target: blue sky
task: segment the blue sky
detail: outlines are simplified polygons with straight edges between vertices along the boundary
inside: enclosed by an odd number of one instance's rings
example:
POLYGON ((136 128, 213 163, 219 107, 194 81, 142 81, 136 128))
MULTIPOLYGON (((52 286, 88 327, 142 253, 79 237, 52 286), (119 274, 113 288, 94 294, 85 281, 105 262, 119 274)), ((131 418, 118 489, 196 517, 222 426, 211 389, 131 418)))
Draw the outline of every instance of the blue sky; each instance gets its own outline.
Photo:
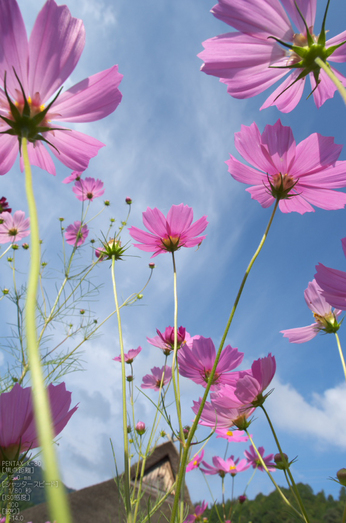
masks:
MULTIPOLYGON (((258 111, 270 91, 249 100, 234 100, 227 94, 225 85, 200 72, 201 61, 197 58, 204 40, 229 31, 230 27, 211 16, 212 1, 189 2, 177 0, 173 3, 81 0, 67 2, 73 16, 83 19, 86 29, 86 45, 81 60, 64 88, 117 63, 124 77, 120 87, 123 99, 116 112, 104 120, 75 127, 107 144, 91 162, 86 175, 102 179, 111 207, 95 222, 94 237, 107 230, 110 216, 122 221, 126 214, 125 196, 132 196, 133 202, 130 224, 141 228, 141 213, 148 207, 157 207, 166 214, 173 203, 193 206, 195 218, 208 215, 207 237, 199 250, 183 249, 177 253, 179 305, 179 322, 192 335, 199 334, 219 342, 245 269, 263 234, 272 209, 263 209, 228 172, 225 163, 230 153, 241 159, 234 146, 234 133, 255 121, 260 129, 281 119, 283 124, 291 126, 297 143, 315 131, 334 138, 337 144, 345 144, 344 108, 338 93, 318 110, 307 92, 293 113, 282 114, 275 108, 258 111)), ((339 486, 327 479, 346 464, 346 388, 334 337, 322 335, 303 345, 292 345, 280 335, 280 330, 311 324, 312 316, 305 304, 303 292, 312 279, 317 262, 346 270, 340 239, 346 236, 344 211, 317 211, 303 215, 277 213, 266 244, 249 278, 227 340, 245 354, 242 368, 248 368, 254 359, 273 353, 278 361, 274 389, 267 403, 284 450, 291 459, 299 455, 293 470, 296 480, 310 484, 314 490, 338 495, 339 486)), ((67 375, 65 381, 79 408, 62 434, 58 449, 64 482, 70 487, 81 488, 110 478, 114 471, 109 438, 113 441, 120 469, 122 465, 121 437, 120 368, 111 358, 119 354, 116 322, 114 318, 105 325, 102 334, 85 345, 82 357, 83 371, 67 375)), ((173 283, 171 261, 169 254, 158 256, 152 281, 139 305, 124 310, 122 315, 126 350, 142 346, 135 375, 138 380, 154 366, 163 366, 162 354, 146 342, 146 337, 173 324, 173 283)), ((38 203, 45 258, 53 272, 60 266, 56 239, 59 235, 58 216, 64 216, 67 224, 79 219, 80 207, 70 186, 60 183, 71 171, 57 162, 57 177, 34 168, 35 191, 38 203)), ((140 289, 148 274, 149 255, 131 247, 127 261, 119 266, 117 275, 120 294, 124 297, 140 289)), ((12 171, 1 178, 1 194, 7 197, 13 209, 27 210, 23 180, 18 161, 12 171)), ((106 263, 95 270, 95 282, 102 285, 99 302, 85 304, 99 318, 104 318, 113 308, 109 268, 106 263)), ((346 7, 343 0, 334 0, 331 4, 327 27, 332 37, 344 30, 346 7)), ((275 452, 274 442, 259 412, 251 428, 256 445, 263 445, 268 453, 275 452)), ((183 378, 184 422, 190 424, 193 416, 190 405, 203 391, 183 378)), ((197 471, 187 476, 193 501, 211 498, 197 471)), ((42 3, 36 0, 19 0, 29 32, 42 3)), ((248 491, 250 497, 271 491, 271 482, 258 472, 248 491)), ((139 396, 136 404, 137 418, 150 423, 154 411, 145 398, 139 396)), ((224 455, 226 445, 213 437, 206 449, 206 459, 210 462, 213 455, 224 455)), ((241 494, 250 475, 249 471, 237 476, 235 492, 241 494)), ((10 287, 12 274, 7 267, 2 271, 1 287, 10 287)), ((248 445, 234 444, 227 452, 241 457, 248 445)), ((219 478, 213 478, 211 484, 215 497, 220 498, 219 478)), ((324 2, 318 2, 317 33, 323 16, 324 2)), ((90 244, 79 252, 90 260, 90 244)), ((96 214, 102 207, 101 199, 92 203, 96 214)), ((5 310, 4 317, 11 323, 13 311, 5 310)), ((340 328, 341 343, 345 342, 344 328, 340 328)), ((276 472, 276 480, 283 485, 285 480, 276 472)), ((4 355, 1 370, 6 372, 6 359, 4 355)), ((124 230, 123 241, 131 239, 124 230)), ((339 158, 346 161, 346 149, 339 158)), ((346 75, 344 64, 337 67, 346 75)), ((52 342, 60 336, 53 331, 52 342)))

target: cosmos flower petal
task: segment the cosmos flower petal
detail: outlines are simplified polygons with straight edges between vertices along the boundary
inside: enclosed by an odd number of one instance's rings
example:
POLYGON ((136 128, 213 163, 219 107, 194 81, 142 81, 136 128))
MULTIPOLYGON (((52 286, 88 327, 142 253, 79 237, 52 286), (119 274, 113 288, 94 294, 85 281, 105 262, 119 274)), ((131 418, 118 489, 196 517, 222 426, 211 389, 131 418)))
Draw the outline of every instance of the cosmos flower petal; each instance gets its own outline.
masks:
MULTIPOLYGON (((346 44, 341 46, 335 51, 333 53, 329 58, 329 61, 341 63, 346 61, 346 44)), ((326 41, 326 47, 328 48, 332 46, 340 44, 345 41, 346 41, 346 31, 345 31, 326 41)))
POLYGON ((14 98, 16 97, 16 89, 18 89, 18 82, 15 76, 13 68, 22 80, 22 84, 26 93, 28 91, 27 78, 27 67, 29 52, 26 30, 22 16, 16 1, 0 0, 0 54, 1 58, 0 63, 0 81, 3 86, 4 75, 6 70, 7 76, 7 88, 10 95, 14 98))
POLYGON ((193 209, 181 203, 180 205, 173 205, 170 209, 167 215, 167 222, 169 226, 169 234, 172 236, 177 236, 189 228, 192 222, 193 218, 193 209))
POLYGON ((266 125, 261 138, 261 142, 265 148, 264 152, 268 151, 268 162, 273 163, 275 167, 275 173, 279 172, 284 173, 290 172, 290 168, 295 159, 296 149, 296 143, 293 136, 293 133, 290 127, 282 125, 280 119, 273 125, 266 125))
POLYGON ((318 327, 317 322, 308 326, 279 331, 288 339, 290 343, 304 343, 314 338, 318 334, 320 330, 318 327))
MULTIPOLYGON (((321 70, 319 76, 320 82, 317 89, 315 89, 316 83, 313 75, 310 74, 311 87, 313 91, 313 95, 316 106, 319 108, 323 105, 326 100, 332 98, 337 88, 333 81, 329 77, 325 72, 326 71, 321 70)), ((330 68, 340 82, 346 87, 346 78, 338 71, 333 67, 330 68)))
POLYGON ((147 211, 142 213, 143 221, 144 226, 152 233, 158 236, 164 237, 167 232, 167 224, 166 219, 162 212, 158 208, 150 209, 148 206, 147 211))
POLYGON ((249 126, 241 125, 241 131, 236 133, 234 140, 236 148, 239 153, 247 162, 268 174, 273 174, 277 172, 277 170, 273 164, 273 163, 264 152, 263 147, 261 147, 262 143, 261 134, 255 122, 249 126))
MULTIPOLYGON (((320 188, 317 192, 315 188, 303 187, 301 194, 312 204, 317 207, 327 210, 332 210, 343 209, 346 204, 346 194, 342 192, 338 192, 330 189, 324 189, 320 188)), ((299 190, 299 187, 296 188, 299 190)))
MULTIPOLYGON (((313 133, 297 145, 296 150, 296 154, 294 164, 290 170, 290 174, 294 177, 299 176, 300 180, 308 182, 308 173, 313 172, 322 171, 325 167, 327 168, 335 163, 341 152, 343 146, 334 143, 334 138, 322 136, 318 133, 313 133)), ((342 162, 345 167, 345 174, 346 172, 346 163, 342 162)), ((329 174, 333 174, 331 170, 329 174)))
POLYGON ((84 171, 88 167, 90 159, 96 156, 100 148, 104 147, 103 143, 94 138, 77 131, 71 130, 67 130, 69 131, 57 132, 53 135, 50 133, 45 133, 45 135, 50 142, 57 148, 59 152, 49 145, 49 147, 53 154, 65 165, 71 169, 79 171, 84 171))
POLYGON ((287 113, 293 110, 299 102, 303 93, 305 82, 305 78, 295 81, 301 72, 302 70, 296 69, 279 85, 267 99, 261 107, 260 110, 267 108, 271 106, 275 106, 282 112, 287 113))
POLYGON ((72 17, 68 7, 64 5, 58 6, 54 0, 49 0, 44 5, 37 17, 30 37, 29 44, 30 59, 29 64, 29 88, 31 94, 39 92, 42 103, 49 99, 61 86, 74 70, 81 56, 85 42, 85 29, 82 21, 72 17))
MULTIPOLYGON (((246 191, 250 193, 251 194, 251 198, 256 200, 260 203, 263 208, 267 208, 271 206, 275 200, 268 190, 268 188, 264 185, 257 185, 259 186, 254 186, 246 189, 246 191)), ((279 202, 281 204, 283 200, 279 202)))
POLYGON ((305 20, 308 26, 309 27, 313 27, 315 22, 316 12, 316 8, 317 0, 281 0, 283 5, 285 9, 297 28, 299 29, 299 32, 305 34, 306 29, 303 21, 296 6, 297 5, 305 20))
POLYGON ((257 359, 253 363, 251 367, 252 374, 255 379, 260 383, 263 391, 268 387, 274 376, 276 371, 276 361, 274 355, 273 357, 270 352, 267 357, 257 359))
POLYGON ((118 71, 118 66, 116 65, 111 68, 96 74, 80 82, 61 95, 53 106, 54 120, 60 120, 66 122, 90 122, 104 118, 114 111, 120 103, 122 96, 118 88, 123 76, 118 71))
POLYGON ((12 167, 18 155, 18 139, 17 137, 5 134, 0 134, 0 175, 6 174, 12 167))
POLYGON ((322 294, 330 305, 342 310, 346 310, 346 272, 324 266, 323 264, 319 263, 316 267, 316 271, 315 278, 317 282, 322 289, 322 294))
POLYGON ((321 287, 317 284, 316 280, 309 282, 307 289, 304 292, 304 297, 307 305, 314 314, 315 312, 321 316, 330 313, 331 307, 326 301, 324 297, 323 297, 321 293, 322 291, 321 287))
POLYGON ((225 162, 228 166, 228 170, 234 179, 243 183, 252 184, 256 185, 267 180, 265 174, 249 166, 245 165, 231 155, 230 154, 230 159, 225 162))
MULTIPOLYGON (((51 157, 46 149, 40 141, 36 141, 35 145, 31 143, 28 143, 28 152, 30 164, 41 168, 42 169, 55 176, 56 174, 56 169, 53 161, 51 157)), ((20 166, 22 172, 24 169, 24 163, 21 155, 20 162, 20 166)))

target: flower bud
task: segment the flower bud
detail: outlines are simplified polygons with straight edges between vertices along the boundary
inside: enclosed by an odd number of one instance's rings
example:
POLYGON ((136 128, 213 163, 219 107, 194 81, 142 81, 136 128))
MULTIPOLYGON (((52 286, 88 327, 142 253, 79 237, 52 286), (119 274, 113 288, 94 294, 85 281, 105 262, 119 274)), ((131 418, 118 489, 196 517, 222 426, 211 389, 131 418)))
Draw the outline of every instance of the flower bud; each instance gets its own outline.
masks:
POLYGON ((246 501, 247 498, 246 495, 240 495, 238 498, 239 503, 242 504, 246 501))
POLYGON ((62 218, 61 216, 59 219, 60 222, 63 222, 64 220, 63 216, 62 218))
POLYGON ((132 382, 134 380, 134 376, 132 375, 128 375, 126 378, 126 379, 128 382, 132 382))
POLYGON ((150 269, 154 269, 155 267, 155 263, 149 263, 149 267, 150 269))
POLYGON ((346 486, 346 468, 343 468, 339 470, 336 475, 341 485, 346 486))
POLYGON ((110 205, 110 201, 109 200, 105 200, 104 203, 105 206, 109 206, 110 205))
POLYGON ((125 202, 129 205, 133 204, 132 203, 132 199, 130 197, 126 197, 125 202))
POLYGON ((4 295, 8 295, 9 293, 9 289, 6 288, 2 290, 2 292, 4 295))
POLYGON ((129 435, 132 431, 131 425, 128 425, 127 428, 127 432, 129 435))
POLYGON ((282 454, 278 453, 274 455, 274 461, 276 465, 276 468, 280 470, 287 470, 289 467, 288 457, 287 454, 283 453, 282 454))
POLYGON ((145 433, 146 427, 145 428, 145 423, 141 421, 138 421, 135 427, 136 432, 141 436, 145 433))
POLYGON ((23 243, 22 246, 23 249, 28 250, 29 248, 29 244, 27 243, 23 243))
POLYGON ((19 248, 19 246, 17 244, 13 243, 11 247, 13 250, 18 250, 19 248))
POLYGON ((85 310, 83 309, 81 309, 80 312, 81 315, 84 315, 85 314, 85 310))

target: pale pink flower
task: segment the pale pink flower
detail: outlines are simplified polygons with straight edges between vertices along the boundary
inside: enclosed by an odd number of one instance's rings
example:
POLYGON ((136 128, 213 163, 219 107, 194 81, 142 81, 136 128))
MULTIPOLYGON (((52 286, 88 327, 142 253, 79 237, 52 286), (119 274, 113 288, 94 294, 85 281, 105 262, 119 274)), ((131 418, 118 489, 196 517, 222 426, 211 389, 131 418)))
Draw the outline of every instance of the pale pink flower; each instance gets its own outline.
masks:
POLYGON ((214 466, 210 465, 204 461, 202 463, 206 468, 204 469, 200 467, 201 471, 209 475, 214 475, 218 474, 220 477, 224 477, 228 473, 234 476, 239 472, 243 471, 249 468, 250 464, 249 465, 244 458, 240 462, 238 457, 235 461, 233 455, 226 460, 224 460, 217 456, 213 456, 212 461, 214 466))
POLYGON ((13 215, 8 212, 2 212, 0 220, 0 244, 11 242, 16 242, 29 235, 31 233, 28 229, 30 225, 30 218, 25 218, 25 213, 22 211, 16 211, 13 215))
POLYGON ((144 388, 149 388, 153 389, 157 391, 169 383, 172 377, 172 371, 170 366, 164 366, 160 369, 159 367, 155 367, 151 369, 152 374, 145 375, 143 378, 141 388, 146 389, 144 388))
MULTIPOLYGON (((0 396, 0 456, 2 460, 13 460, 17 458, 19 454, 38 447, 39 443, 35 423, 31 387, 22 388, 18 383, 13 386, 10 392, 3 392, 0 396)), ((54 437, 62 431, 77 408, 76 406, 70 410, 71 398, 71 393, 66 391, 65 382, 58 385, 50 384, 47 389, 51 409, 54 437)))
MULTIPOLYGON (((248 451, 244 451, 245 456, 248 463, 255 469, 262 471, 264 471, 264 468, 260 461, 258 456, 252 444, 248 451)), ((268 470, 272 472, 276 470, 276 466, 273 460, 274 458, 274 454, 270 454, 264 458, 264 453, 265 451, 263 446, 257 448, 268 470)))
MULTIPOLYGON (((213 428, 224 428, 228 429, 234 426, 242 430, 248 427, 251 423, 247 420, 254 411, 255 407, 234 407, 232 401, 232 406, 227 405, 222 406, 208 402, 206 402, 203 409, 199 422, 199 424, 213 428)), ((197 401, 193 401, 193 405, 192 409, 195 414, 197 414, 201 404, 202 398, 197 401)))
POLYGON ((333 333, 337 331, 340 325, 337 320, 342 311, 338 309, 333 310, 329 303, 325 299, 322 295, 322 290, 315 280, 309 282, 308 287, 304 292, 305 301, 307 305, 312 312, 315 319, 315 323, 305 327, 291 329, 281 331, 285 337, 287 337, 291 343, 303 343, 312 339, 321 331, 328 333, 333 333))
POLYGON ((85 29, 82 21, 72 17, 66 5, 58 6, 54 0, 48 0, 38 15, 28 43, 24 22, 16 0, 0 0, 0 77, 2 85, 6 74, 6 86, 9 99, 0 90, 1 106, 0 113, 3 118, 1 131, 14 130, 10 127, 16 124, 15 135, 0 134, 0 174, 4 174, 10 170, 18 154, 18 143, 21 139, 25 122, 23 124, 23 110, 28 112, 32 128, 28 137, 28 147, 30 162, 55 175, 56 171, 53 160, 43 144, 45 140, 51 152, 65 165, 72 170, 83 171, 88 167, 89 160, 96 155, 103 144, 97 140, 74 130, 66 130, 66 125, 60 126, 54 122, 90 122, 102 119, 114 111, 119 104, 122 96, 118 88, 122 78, 117 65, 84 80, 57 97, 52 98, 74 70, 79 60, 85 44, 85 29))
MULTIPOLYGON (((288 112, 294 109, 300 100, 303 93, 306 75, 310 77, 311 87, 316 106, 320 107, 327 99, 333 97, 336 87, 324 71, 319 69, 313 61, 317 53, 323 61, 346 62, 346 49, 344 44, 336 50, 333 46, 337 46, 346 40, 346 31, 326 41, 324 27, 318 37, 313 34, 316 11, 316 0, 297 0, 297 6, 293 0, 250 0, 219 0, 212 10, 213 15, 237 30, 208 40, 203 43, 205 50, 198 55, 205 62, 202 67, 202 72, 219 77, 221 82, 226 83, 228 93, 233 97, 242 99, 252 97, 262 92, 289 73, 291 73, 263 104, 261 109, 274 105, 283 112, 288 112), (309 34, 298 11, 298 6, 309 29, 309 34), (293 28, 287 15, 288 14, 297 28, 293 28), (315 90, 317 77, 319 82, 315 90), (288 45, 282 45, 277 40, 288 45), (305 58, 301 58, 304 52, 305 58), (293 50, 292 45, 297 47, 293 50)), ((338 71, 330 67, 338 79, 345 85, 346 79, 338 71)))
POLYGON ((71 245, 79 247, 84 243, 89 233, 89 230, 86 224, 82 225, 80 221, 76 221, 67 227, 65 233, 65 238, 67 243, 71 245))
POLYGON ((62 183, 67 184, 80 180, 83 173, 84 172, 73 171, 70 175, 63 180, 62 183))
POLYGON ((324 137, 316 132, 296 145, 291 128, 282 125, 280 119, 273 125, 267 125, 262 135, 254 122, 250 127, 242 125, 240 132, 235 133, 235 146, 242 157, 255 168, 245 165, 230 155, 230 159, 226 162, 233 179, 253 186, 245 190, 265 208, 271 206, 278 198, 280 210, 285 213, 294 211, 301 214, 314 211, 312 205, 327 210, 342 209, 346 203, 346 194, 333 189, 346 187, 346 161, 337 161, 343 146, 335 144, 333 137, 324 137))
MULTIPOLYGON (((147 341, 151 344, 159 348, 163 351, 165 355, 169 355, 173 351, 174 347, 174 328, 170 326, 166 328, 164 333, 162 333, 157 329, 156 331, 158 335, 152 338, 147 337, 147 341)), ((177 338, 178 350, 183 345, 188 342, 191 338, 190 334, 185 331, 187 330, 183 327, 181 325, 177 331, 177 338)))
MULTIPOLYGON (((196 336, 192 342, 192 346, 186 345, 181 348, 178 353, 179 372, 181 375, 190 379, 196 383, 206 387, 216 358, 216 350, 211 338, 205 338, 201 336, 196 336)), ((238 366, 242 362, 244 354, 229 345, 223 349, 217 365, 212 384, 211 390, 217 389, 219 385, 230 383, 235 383, 239 373, 231 373, 232 370, 238 366)))
POLYGON ((233 430, 233 431, 229 428, 217 428, 215 431, 216 435, 217 434, 216 438, 220 438, 227 439, 228 442, 244 442, 248 441, 249 437, 245 434, 245 431, 237 430, 233 430))
POLYGON ((202 521, 203 518, 201 517, 202 515, 208 507, 208 503, 207 503, 203 501, 201 505, 197 505, 195 508, 194 514, 187 516, 183 523, 193 523, 197 522, 202 521))
MULTIPOLYGON (((315 277, 316 281, 322 290, 322 295, 330 305, 344 311, 346 310, 346 272, 324 266, 323 264, 319 263, 316 267, 316 271, 315 277)), ((346 237, 341 240, 344 253, 346 257, 346 237)))
MULTIPOLYGON (((142 349, 140 346, 136 349, 130 349, 127 354, 126 352, 124 355, 125 363, 129 364, 133 364, 132 363, 136 357, 142 350, 142 349)), ((112 359, 115 361, 120 362, 121 362, 121 355, 112 359)))
POLYGON ((188 472, 194 469, 199 468, 199 466, 203 459, 204 455, 204 450, 202 450, 200 454, 195 455, 193 459, 189 462, 186 468, 186 472, 188 472))
POLYGON ((193 218, 193 209, 181 203, 180 205, 173 205, 169 211, 166 218, 157 208, 151 209, 148 206, 147 211, 143 212, 143 223, 150 233, 141 230, 132 226, 129 230, 130 235, 137 241, 141 242, 141 244, 133 244, 138 248, 147 252, 154 252, 153 257, 165 252, 173 252, 183 247, 194 247, 200 244, 204 240, 206 236, 197 236, 205 230, 208 223, 205 215, 192 224, 193 218))
POLYGON ((104 193, 103 185, 104 185, 102 181, 98 179, 96 180, 90 177, 84 179, 80 179, 76 181, 72 190, 80 201, 87 201, 85 200, 93 201, 94 198, 102 196, 104 193))

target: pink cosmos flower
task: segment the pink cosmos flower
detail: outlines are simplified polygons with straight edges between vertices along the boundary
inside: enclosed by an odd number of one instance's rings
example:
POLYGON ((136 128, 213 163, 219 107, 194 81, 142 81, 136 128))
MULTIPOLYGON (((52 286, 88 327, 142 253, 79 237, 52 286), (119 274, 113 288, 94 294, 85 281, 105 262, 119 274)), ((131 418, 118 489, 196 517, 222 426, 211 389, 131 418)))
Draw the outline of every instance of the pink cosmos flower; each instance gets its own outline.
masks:
POLYGON ((75 221, 74 224, 69 225, 66 229, 65 234, 65 238, 67 243, 71 245, 79 247, 84 243, 89 233, 89 229, 85 223, 82 227, 80 221, 75 221))
MULTIPOLYGON (((213 15, 237 30, 208 40, 203 43, 205 50, 198 55, 205 62, 202 67, 202 72, 219 77, 221 82, 226 83, 228 93, 235 98, 245 99, 259 94, 289 73, 291 73, 267 99, 260 109, 275 105, 281 112, 288 112, 294 109, 302 96, 306 76, 309 75, 315 103, 318 108, 328 99, 333 97, 336 87, 326 74, 316 66, 314 59, 317 54, 326 64, 328 59, 335 62, 346 62, 346 45, 339 47, 346 39, 346 31, 326 41, 324 26, 318 38, 313 33, 316 11, 316 0, 282 0, 281 3, 277 0, 220 0, 212 9, 213 15), (293 28, 287 14, 289 15, 297 29, 293 28), (295 3, 300 10, 304 19, 300 16, 295 3), (287 12, 282 8, 282 2, 287 12)), ((345 85, 346 80, 338 71, 330 67, 338 79, 345 85)))
MULTIPOLYGON (((322 288, 322 295, 330 305, 337 308, 346 311, 346 272, 345 272, 327 267, 320 263, 316 267, 317 273, 316 271, 315 277, 317 284, 322 288)), ((346 258, 346 237, 341 240, 344 253, 346 258)))
POLYGON ((0 90, 2 125, 1 132, 9 130, 15 134, 0 134, 0 174, 4 174, 10 170, 18 154, 18 139, 21 141, 25 118, 29 116, 31 129, 28 137, 30 162, 54 175, 56 171, 53 161, 42 142, 46 142, 49 149, 62 163, 73 170, 84 171, 88 166, 90 159, 95 156, 104 144, 95 139, 74 130, 69 130, 52 122, 89 122, 101 119, 113 112, 119 104, 122 96, 118 88, 122 78, 117 65, 83 80, 62 94, 52 97, 74 70, 83 51, 85 40, 85 29, 82 21, 72 17, 67 6, 58 6, 54 0, 48 0, 38 15, 28 42, 24 23, 16 0, 0 0, 0 78, 3 83, 6 74, 6 82, 7 96, 0 90))
POLYGON ((70 175, 63 180, 62 183, 67 184, 71 183, 72 182, 80 180, 83 173, 84 172, 73 171, 70 175))
POLYGON ((143 212, 143 223, 150 233, 141 230, 133 226, 128 230, 133 239, 143 244, 133 244, 138 248, 147 252, 154 252, 151 258, 163 252, 173 252, 183 247, 193 247, 198 245, 204 240, 206 236, 197 236, 205 230, 208 223, 205 215, 193 224, 193 210, 186 205, 182 204, 172 206, 167 215, 167 219, 157 208, 151 209, 148 206, 147 211, 143 212))
POLYGON ((195 511, 194 514, 187 516, 183 523, 194 523, 202 520, 201 515, 202 517, 202 515, 208 507, 208 503, 207 503, 203 501, 202 504, 203 505, 198 505, 195 507, 195 511))
MULTIPOLYGON (((259 459, 257 454, 252 445, 251 445, 248 451, 244 452, 246 459, 250 466, 261 471, 264 471, 264 468, 259 459)), ((274 454, 270 454, 264 458, 264 451, 265 453, 264 447, 259 447, 258 450, 268 470, 272 472, 276 470, 276 466, 274 462, 273 463, 274 454)))
MULTIPOLYGON (((196 383, 206 386, 214 364, 216 356, 216 352, 215 347, 211 339, 200 336, 196 336, 192 343, 192 347, 186 345, 179 350, 178 355, 179 371, 180 375, 189 378, 196 383)), ((211 390, 217 389, 219 385, 230 383, 235 383, 239 373, 229 373, 242 362, 244 353, 239 352, 237 348, 232 348, 229 344, 223 350, 220 357, 213 380, 213 384, 211 390)))
POLYGON ((149 388, 153 389, 159 391, 161 388, 169 383, 172 377, 172 372, 171 367, 167 366, 163 366, 161 369, 157 367, 151 369, 152 375, 149 374, 143 377, 143 381, 141 387, 142 389, 149 388))
POLYGON ((212 460, 214 467, 208 464, 204 460, 202 463, 207 469, 200 468, 203 473, 210 475, 214 475, 218 474, 220 477, 224 477, 228 473, 234 476, 239 472, 243 471, 249 468, 250 464, 247 463, 245 459, 239 460, 240 459, 234 460, 234 456, 232 456, 226 460, 224 460, 221 458, 216 456, 212 458, 212 460))
POLYGON ((103 185, 104 185, 102 181, 98 179, 96 181, 94 178, 88 177, 84 179, 80 179, 76 181, 72 190, 80 201, 87 201, 85 200, 93 201, 94 198, 102 196, 104 193, 103 185))
POLYGON ((211 394, 211 401, 214 408, 230 408, 234 407, 240 409, 240 412, 243 408, 256 407, 262 405, 268 394, 263 396, 263 392, 267 389, 275 374, 276 368, 276 364, 275 357, 270 354, 268 356, 254 361, 250 370, 239 372, 239 377, 235 384, 222 386, 218 391, 211 394))
POLYGON ((333 310, 332 308, 322 295, 322 290, 315 280, 309 282, 308 287, 304 292, 305 301, 307 305, 312 312, 316 322, 306 327, 297 328, 281 331, 285 337, 287 337, 291 343, 303 343, 312 339, 321 331, 332 333, 336 332, 340 328, 337 319, 343 311, 337 309, 333 310))
POLYGON ((245 431, 237 430, 233 430, 233 431, 229 428, 217 428, 215 431, 216 435, 217 434, 216 438, 220 438, 227 439, 228 442, 247 442, 249 438, 245 433, 245 431))
POLYGON ((195 455, 193 459, 189 462, 186 468, 186 472, 188 472, 194 469, 199 468, 199 466, 203 459, 204 455, 204 451, 203 449, 199 455, 195 455))
POLYGON ((285 213, 294 211, 301 214, 314 211, 312 205, 328 210, 342 209, 346 203, 346 194, 333 189, 346 187, 346 161, 337 161, 343 147, 334 143, 334 138, 315 133, 296 145, 291 128, 282 125, 280 119, 273 125, 267 125, 261 135, 255 122, 250 127, 242 126, 241 131, 235 134, 235 146, 242 157, 255 168, 244 165, 231 155, 227 163, 231 175, 236 180, 253 186, 247 189, 253 199, 258 201, 265 208, 271 206, 278 198, 280 210, 285 213))
MULTIPOLYGON (((6 212, 11 213, 13 209, 9 208, 7 200, 5 197, 1 197, 3 198, 0 198, 0 214, 4 212, 6 212)), ((0 522, 1 523, 1 520, 0 522)))
MULTIPOLYGON (((152 338, 147 337, 148 342, 153 345, 162 349, 165 355, 169 355, 174 349, 174 328, 170 326, 166 328, 164 333, 161 333, 158 329, 156 330, 158 335, 152 338)), ((188 342, 191 338, 190 334, 186 332, 186 330, 184 327, 180 326, 177 332, 177 336, 178 350, 183 345, 188 342)))
MULTIPOLYGON (((31 389, 31 387, 22 388, 17 382, 10 392, 3 392, 0 396, 0 460, 14 460, 23 452, 36 448, 39 446, 35 423, 31 389)), ((53 430, 55 437, 62 431, 77 408, 76 406, 70 410, 71 400, 71 393, 66 391, 65 382, 58 385, 50 384, 47 389, 50 403, 53 425, 53 430)))
POLYGON ((11 242, 16 242, 29 235, 31 233, 28 229, 30 225, 30 218, 25 218, 25 213, 22 211, 16 211, 12 216, 9 212, 5 212, 1 214, 0 223, 0 244, 11 242))
MULTIPOLYGON (((130 364, 131 364, 136 357, 142 350, 142 349, 140 346, 136 349, 130 349, 129 352, 124 354, 125 363, 130 364)), ((120 356, 113 358, 114 361, 121 362, 121 354, 120 356)))
MULTIPOLYGON (((254 411, 255 407, 244 407, 240 408, 232 406, 221 406, 217 404, 206 402, 203 409, 199 424, 213 428, 223 428, 228 429, 231 427, 236 426, 242 430, 248 427, 251 423, 247 420, 254 411)), ((193 401, 193 405, 192 409, 195 414, 197 414, 201 404, 202 398, 197 401, 193 401)))

